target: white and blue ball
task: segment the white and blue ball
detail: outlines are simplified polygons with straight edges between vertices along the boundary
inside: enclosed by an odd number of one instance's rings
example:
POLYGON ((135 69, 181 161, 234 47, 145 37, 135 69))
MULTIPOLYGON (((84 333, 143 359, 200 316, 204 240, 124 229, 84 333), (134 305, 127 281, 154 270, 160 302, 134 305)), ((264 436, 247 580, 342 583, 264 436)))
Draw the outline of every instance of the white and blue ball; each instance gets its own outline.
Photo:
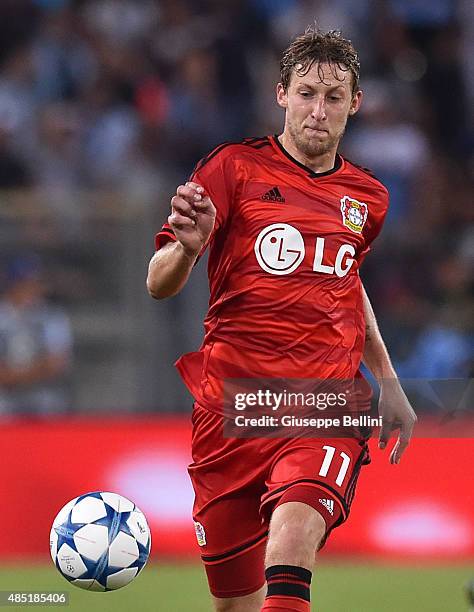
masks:
POLYGON ((50 548, 52 559, 60 573, 71 583, 83 589, 94 591, 106 591, 118 589, 128 584, 140 573, 148 559, 151 547, 151 534, 144 514, 128 499, 115 493, 107 492, 92 492, 73 499, 62 508, 54 520, 50 535, 50 548))

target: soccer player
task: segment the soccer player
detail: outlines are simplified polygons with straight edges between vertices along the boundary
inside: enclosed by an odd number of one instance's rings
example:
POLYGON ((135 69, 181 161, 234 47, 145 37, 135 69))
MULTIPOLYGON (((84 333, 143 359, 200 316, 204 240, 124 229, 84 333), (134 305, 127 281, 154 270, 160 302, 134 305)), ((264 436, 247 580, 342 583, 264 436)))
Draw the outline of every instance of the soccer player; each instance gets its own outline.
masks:
POLYGON ((184 286, 200 254, 209 249, 210 306, 205 322, 205 338, 199 351, 183 356, 176 364, 194 398, 192 460, 189 471, 195 491, 194 518, 196 533, 216 611, 310 611, 310 585, 315 557, 331 530, 347 519, 361 465, 368 463, 366 439, 354 437, 316 438, 224 437, 222 396, 223 380, 240 378, 361 380, 359 367, 362 360, 380 383, 379 410, 383 420, 378 447, 385 448, 393 429, 401 430, 390 456, 391 464, 398 464, 409 441, 416 417, 397 379, 359 275, 359 267, 382 226, 388 205, 388 192, 377 179, 336 152, 349 117, 355 114, 361 105, 358 56, 351 43, 338 33, 310 29, 291 43, 281 59, 281 78, 276 91, 277 102, 286 112, 282 134, 220 145, 198 163, 189 181, 177 188, 168 222, 156 236, 156 251, 150 262, 146 286, 156 300, 177 294, 184 286))

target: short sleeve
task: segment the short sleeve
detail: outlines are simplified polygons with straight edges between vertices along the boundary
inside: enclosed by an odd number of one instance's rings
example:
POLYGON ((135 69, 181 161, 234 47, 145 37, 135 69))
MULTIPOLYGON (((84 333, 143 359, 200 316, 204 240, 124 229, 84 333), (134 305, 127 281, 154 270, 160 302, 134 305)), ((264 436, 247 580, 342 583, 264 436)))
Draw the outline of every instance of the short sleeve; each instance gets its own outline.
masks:
POLYGON ((380 193, 380 198, 376 205, 369 207, 369 221, 366 229, 364 232, 365 243, 357 258, 359 267, 361 266, 365 258, 370 251, 372 243, 380 233, 383 227, 389 205, 389 195, 384 186, 380 193))
MULTIPOLYGON (((218 147, 207 156, 199 161, 188 180, 197 183, 203 187, 206 195, 210 197, 216 209, 216 220, 213 235, 225 225, 230 215, 231 207, 235 192, 235 173, 233 160, 227 143, 218 147)), ((169 242, 176 240, 173 230, 166 222, 155 237, 155 246, 157 250, 169 242)))
POLYGON ((155 237, 155 249, 158 250, 166 244, 171 241, 177 241, 173 230, 168 223, 165 223, 155 237))

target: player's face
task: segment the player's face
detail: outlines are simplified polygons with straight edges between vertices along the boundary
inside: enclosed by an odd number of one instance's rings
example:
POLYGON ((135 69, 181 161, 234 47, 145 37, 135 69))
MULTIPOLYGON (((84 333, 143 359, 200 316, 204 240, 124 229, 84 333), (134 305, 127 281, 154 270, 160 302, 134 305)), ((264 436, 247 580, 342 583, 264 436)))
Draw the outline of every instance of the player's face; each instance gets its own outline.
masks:
POLYGON ((277 100, 279 105, 286 109, 285 126, 285 132, 296 149, 306 157, 313 158, 335 151, 344 132, 348 117, 353 114, 359 109, 362 98, 362 91, 352 94, 352 73, 348 70, 343 70, 338 66, 326 63, 314 63, 304 77, 293 72, 287 92, 279 82, 277 89, 277 100))

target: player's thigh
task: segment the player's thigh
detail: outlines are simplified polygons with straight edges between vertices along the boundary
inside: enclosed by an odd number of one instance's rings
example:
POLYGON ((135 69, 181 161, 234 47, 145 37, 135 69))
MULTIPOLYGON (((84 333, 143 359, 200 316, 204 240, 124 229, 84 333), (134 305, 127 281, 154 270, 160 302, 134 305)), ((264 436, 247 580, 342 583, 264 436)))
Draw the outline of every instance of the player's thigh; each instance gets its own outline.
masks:
POLYGON ((265 582, 264 571, 264 555, 268 526, 262 522, 260 514, 260 500, 265 490, 265 467, 262 463, 258 445, 250 440, 236 440, 223 438, 222 417, 198 410, 194 415, 193 448, 194 463, 188 467, 195 493, 193 516, 200 553, 206 572, 211 593, 215 598, 228 599, 249 596, 259 590, 265 582))
POLYGON ((364 441, 353 438, 314 439, 297 439, 290 441, 276 456, 266 482, 267 490, 262 499, 262 511, 266 514, 273 511, 275 507, 285 502, 299 502, 309 505, 322 516, 326 524, 326 536, 334 528, 346 520, 348 516, 361 466, 369 461, 367 446, 364 441))
POLYGON ((216 612, 260 612, 262 606, 264 602, 266 591, 266 585, 254 593, 242 597, 226 598, 217 598, 213 596, 212 597, 214 608, 216 612))
POLYGON ((277 565, 292 565, 312 569, 315 557, 315 553, 325 536, 327 528, 325 520, 318 511, 306 503, 295 501, 284 501, 273 510, 271 519, 265 561, 265 567, 277 565))
POLYGON ((267 528, 262 526, 258 512, 258 504, 245 508, 241 506, 244 511, 243 515, 234 514, 230 507, 216 502, 212 508, 205 509, 196 517, 201 519, 208 528, 206 535, 206 545, 201 548, 201 557, 206 573, 210 592, 215 597, 221 599, 239 598, 251 595, 260 590, 265 583, 264 560, 267 537, 267 528), (240 528, 240 518, 246 527, 240 528))

